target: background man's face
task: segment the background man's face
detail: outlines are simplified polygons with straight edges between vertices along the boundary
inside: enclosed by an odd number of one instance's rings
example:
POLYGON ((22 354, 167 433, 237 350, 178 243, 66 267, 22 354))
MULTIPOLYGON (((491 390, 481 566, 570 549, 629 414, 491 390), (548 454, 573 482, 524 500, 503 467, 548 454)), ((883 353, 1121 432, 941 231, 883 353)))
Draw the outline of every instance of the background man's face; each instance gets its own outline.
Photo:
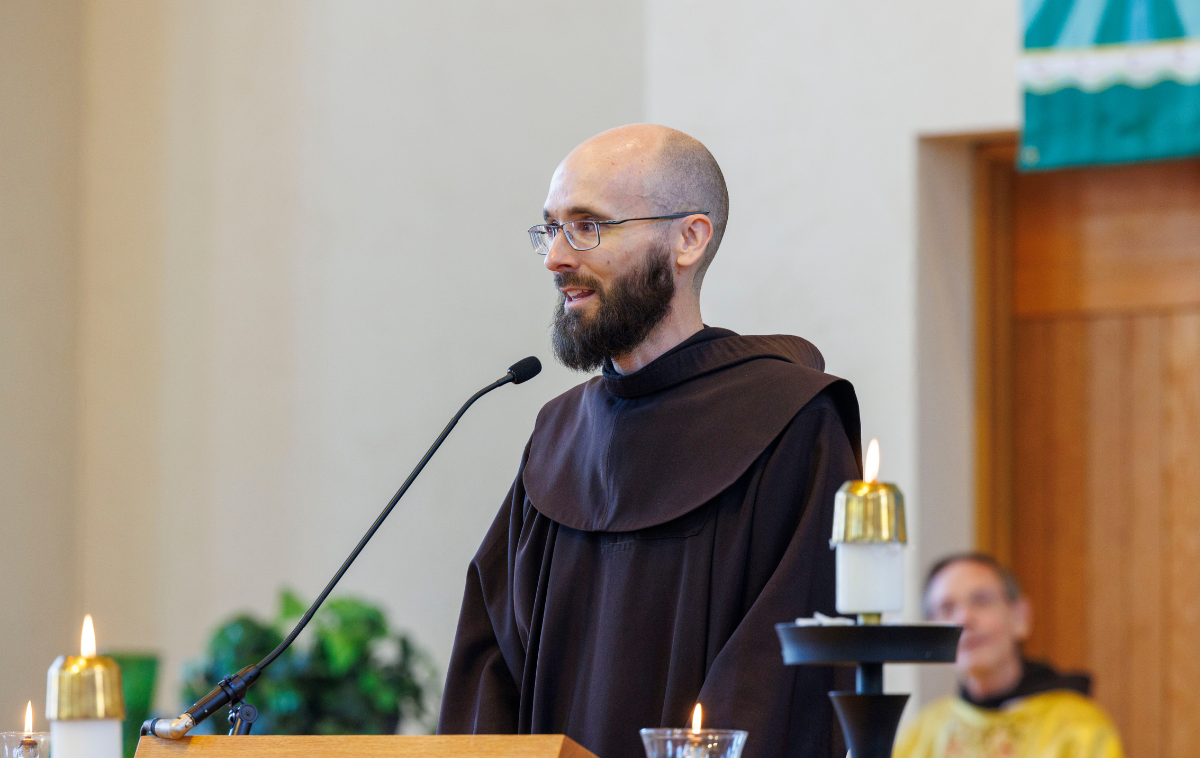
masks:
POLYGON ((961 672, 995 670, 1019 655, 1018 644, 1028 636, 1029 626, 1028 608, 1023 600, 1009 601, 1001 578, 988 566, 972 561, 954 562, 939 572, 930 585, 926 598, 932 620, 951 623, 965 627, 957 651, 956 668, 961 672))

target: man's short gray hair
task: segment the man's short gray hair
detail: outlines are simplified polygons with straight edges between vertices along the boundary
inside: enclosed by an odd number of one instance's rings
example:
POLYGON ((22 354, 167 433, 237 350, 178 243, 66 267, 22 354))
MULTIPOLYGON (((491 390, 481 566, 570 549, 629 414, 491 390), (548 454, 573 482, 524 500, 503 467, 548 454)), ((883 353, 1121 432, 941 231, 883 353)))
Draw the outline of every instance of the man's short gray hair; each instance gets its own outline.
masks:
POLYGON ((713 227, 713 235, 698 266, 694 286, 698 292, 704 276, 719 247, 727 225, 729 206, 728 190, 720 167, 708 149, 697 140, 681 132, 673 131, 667 137, 658 155, 658 171, 654 186, 654 193, 663 213, 681 213, 691 211, 708 211, 713 227))

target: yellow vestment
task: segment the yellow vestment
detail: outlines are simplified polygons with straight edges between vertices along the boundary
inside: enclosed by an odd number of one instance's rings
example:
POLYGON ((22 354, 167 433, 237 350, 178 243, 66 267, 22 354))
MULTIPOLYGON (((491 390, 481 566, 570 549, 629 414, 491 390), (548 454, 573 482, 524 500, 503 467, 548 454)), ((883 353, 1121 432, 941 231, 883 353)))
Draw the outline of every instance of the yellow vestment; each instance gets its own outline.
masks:
POLYGON ((978 708, 957 697, 947 697, 935 702, 922 711, 917 720, 902 732, 895 745, 893 758, 1124 758, 1118 732, 1105 713, 1089 699, 1073 691, 1055 690, 1016 699, 995 710, 978 708))

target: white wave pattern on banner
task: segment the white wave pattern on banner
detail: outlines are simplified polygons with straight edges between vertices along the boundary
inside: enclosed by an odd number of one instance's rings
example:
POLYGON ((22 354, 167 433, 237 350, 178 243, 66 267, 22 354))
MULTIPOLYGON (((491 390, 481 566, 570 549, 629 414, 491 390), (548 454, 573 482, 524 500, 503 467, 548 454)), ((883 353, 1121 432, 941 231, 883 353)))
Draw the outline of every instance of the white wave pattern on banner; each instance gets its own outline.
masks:
POLYGON ((1142 89, 1167 80, 1187 85, 1200 84, 1200 40, 1192 39, 1136 45, 1122 44, 1064 51, 1051 49, 1028 51, 1023 54, 1018 66, 1019 76, 1026 91, 1038 94, 1047 94, 1069 87, 1074 87, 1087 92, 1098 92, 1120 83, 1142 89))

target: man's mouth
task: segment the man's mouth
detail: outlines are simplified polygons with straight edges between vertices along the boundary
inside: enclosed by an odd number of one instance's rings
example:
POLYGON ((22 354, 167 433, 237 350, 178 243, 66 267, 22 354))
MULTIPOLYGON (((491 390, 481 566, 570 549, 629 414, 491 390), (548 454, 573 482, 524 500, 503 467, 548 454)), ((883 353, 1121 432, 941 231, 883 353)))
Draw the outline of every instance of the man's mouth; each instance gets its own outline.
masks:
POLYGON ((594 289, 575 287, 565 287, 560 289, 565 299, 565 308, 570 309, 581 305, 595 294, 594 289))

